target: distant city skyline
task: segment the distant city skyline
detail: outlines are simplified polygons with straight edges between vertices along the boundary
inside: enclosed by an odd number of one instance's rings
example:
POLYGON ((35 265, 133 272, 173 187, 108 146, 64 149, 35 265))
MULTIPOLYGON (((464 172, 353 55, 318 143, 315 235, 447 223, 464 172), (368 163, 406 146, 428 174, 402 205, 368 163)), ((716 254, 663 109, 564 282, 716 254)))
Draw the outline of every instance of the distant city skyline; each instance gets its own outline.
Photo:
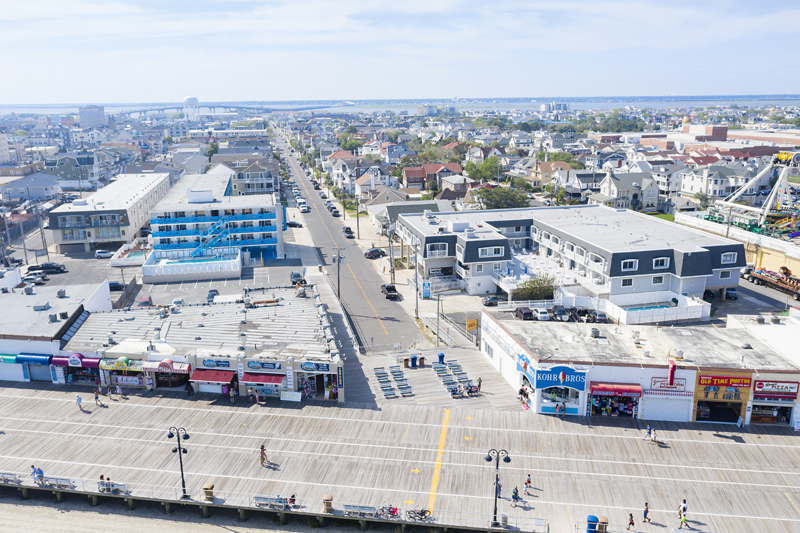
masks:
POLYGON ((655 6, 638 2, 578 2, 512 1, 495 4, 464 0, 390 2, 250 0, 156 2, 152 0, 101 2, 90 0, 33 0, 5 3, 0 14, 0 42, 6 52, 3 71, 7 82, 0 86, 0 105, 95 102, 171 102, 191 93, 203 102, 396 99, 424 99, 450 96, 498 98, 529 94, 587 97, 594 95, 702 95, 793 94, 800 84, 800 61, 793 52, 800 48, 800 30, 791 22, 800 19, 800 7, 790 4, 676 1, 655 6))

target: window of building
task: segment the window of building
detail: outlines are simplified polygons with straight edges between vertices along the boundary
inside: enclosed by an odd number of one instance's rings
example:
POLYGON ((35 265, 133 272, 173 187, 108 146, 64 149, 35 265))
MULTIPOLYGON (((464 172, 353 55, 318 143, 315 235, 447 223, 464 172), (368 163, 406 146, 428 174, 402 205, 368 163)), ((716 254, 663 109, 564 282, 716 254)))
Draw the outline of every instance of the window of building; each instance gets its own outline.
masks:
POLYGON ((498 257, 504 255, 504 247, 490 247, 486 248, 479 248, 479 257, 498 257))
POLYGON ((658 285, 663 284, 664 281, 664 277, 662 276, 654 276, 652 279, 652 284, 654 285, 658 285))
POLYGON ((735 263, 737 258, 737 253, 735 252, 726 252, 728 253, 723 253, 721 257, 721 263, 726 264, 728 264, 735 263))
POLYGON ((559 245, 560 243, 560 238, 557 237, 557 236, 553 236, 552 235, 551 240, 554 245, 559 245))
POLYGON ((503 268, 503 263, 493 263, 493 270, 496 272, 501 271, 503 268))
POLYGON ((459 244, 456 244, 456 249, 457 255, 462 256, 464 251, 463 246, 459 244))
POLYGON ((638 260, 623 260, 622 263, 622 271, 634 271, 638 269, 638 260))
POLYGON ((584 257, 586 252, 585 251, 584 249, 580 247, 576 247, 575 250, 577 256, 584 257))
POLYGON ((575 248, 574 244, 567 242, 565 246, 565 247, 567 251, 572 252, 576 249, 575 248))
POLYGON ((542 390, 542 398, 545 403, 572 403, 574 404, 579 402, 579 391, 566 387, 550 387, 542 390))
POLYGON ((731 277, 731 271, 727 270, 723 271, 720 271, 720 279, 727 279, 731 277))
POLYGON ((655 258, 653 261, 653 268, 655 269, 659 269, 668 268, 669 266, 669 258, 663 257, 661 258, 655 258))
POLYGON ((479 264, 475 265, 475 271, 476 273, 480 273, 483 272, 483 266, 482 264, 479 264))
POLYGON ((493 358, 493 348, 489 345, 487 341, 485 341, 484 344, 484 350, 490 358, 493 358))
POLYGON ((623 279, 622 280, 622 287, 632 287, 633 285, 633 279, 631 278, 625 278, 623 279))
POLYGON ((447 243, 432 243, 427 245, 428 255, 434 257, 441 256, 445 256, 447 253, 447 247, 448 249, 447 243))

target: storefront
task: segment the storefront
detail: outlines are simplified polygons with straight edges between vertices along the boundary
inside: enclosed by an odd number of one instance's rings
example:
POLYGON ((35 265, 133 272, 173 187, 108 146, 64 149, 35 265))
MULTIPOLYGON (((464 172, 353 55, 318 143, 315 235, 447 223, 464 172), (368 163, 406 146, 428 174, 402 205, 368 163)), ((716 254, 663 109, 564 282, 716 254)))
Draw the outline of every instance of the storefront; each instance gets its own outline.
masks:
POLYGON ((16 364, 28 365, 28 370, 31 381, 39 381, 52 382, 53 380, 50 366, 52 357, 51 355, 29 354, 20 354, 16 356, 16 364))
POLYGON ((97 384, 100 377, 100 369, 99 367, 101 359, 95 358, 87 358, 82 355, 77 353, 69 356, 54 356, 51 361, 51 368, 52 382, 55 383, 71 385, 83 385, 92 386, 97 384))
MULTIPOLYGON (((533 373, 535 391, 535 398, 531 403, 535 413, 556 414, 556 405, 565 408, 565 414, 572 415, 581 415, 581 407, 585 401, 586 372, 578 370, 568 366, 555 366, 545 369, 536 369, 533 373)), ((522 366, 523 375, 526 379, 532 374, 525 359, 522 366)))
POLYGON ((650 381, 650 388, 644 389, 641 405, 641 419, 653 421, 667 421, 686 422, 691 420, 694 394, 693 390, 686 390, 686 379, 674 377, 673 365, 670 377, 652 377, 650 381))
POLYGON ((338 379, 336 368, 331 371, 331 365, 327 363, 304 362, 300 364, 300 368, 296 373, 297 388, 295 390, 301 393, 303 398, 314 399, 334 400, 338 398, 338 379))
POLYGON ((694 397, 695 401, 694 414, 694 421, 701 422, 714 422, 737 423, 741 416, 743 420, 746 414, 745 407, 749 399, 752 380, 752 373, 734 373, 716 372, 712 374, 700 372, 698 374, 694 397))
POLYGON ((147 374, 147 376, 156 388, 181 388, 185 387, 191 373, 191 365, 188 363, 174 362, 170 359, 165 359, 161 361, 145 361, 143 364, 143 369, 147 374))
POLYGON ((239 380, 240 384, 240 393, 246 394, 247 389, 252 389, 258 394, 260 398, 280 398, 281 393, 288 390, 285 373, 284 362, 248 361, 240 364, 239 380))
POLYGON ((790 425, 792 421, 800 383, 785 381, 773 381, 757 380, 754 385, 752 405, 749 409, 749 419, 745 422, 757 424, 790 425))
POLYGON ((607 416, 625 418, 637 418, 642 390, 640 384, 630 383, 607 383, 591 382, 587 407, 587 415, 598 416, 607 416))
POLYGON ((26 382, 30 381, 30 377, 27 365, 17 363, 17 355, 0 355, 0 381, 7 381, 26 382))
POLYGON ((152 383, 148 375, 146 377, 143 366, 144 361, 137 359, 130 359, 124 356, 115 359, 105 358, 100 360, 101 380, 105 386, 114 386, 119 385, 123 387, 152 388, 152 383))
POLYGON ((231 387, 238 388, 238 382, 236 372, 232 370, 222 369, 198 368, 192 374, 189 380, 193 385, 196 391, 202 393, 229 394, 231 387))

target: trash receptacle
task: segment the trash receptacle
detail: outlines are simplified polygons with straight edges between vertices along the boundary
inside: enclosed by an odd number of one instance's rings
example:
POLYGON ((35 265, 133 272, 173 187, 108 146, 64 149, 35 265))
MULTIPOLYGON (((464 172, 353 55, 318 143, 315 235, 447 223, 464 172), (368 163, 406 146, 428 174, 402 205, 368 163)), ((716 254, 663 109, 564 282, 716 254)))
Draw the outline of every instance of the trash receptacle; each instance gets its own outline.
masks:
POLYGON ((214 483, 209 480, 202 488, 204 495, 204 501, 211 501, 214 499, 214 495, 213 491, 214 487, 214 483))
POLYGON ((408 357, 404 357, 403 360, 403 364, 404 368, 409 368, 410 366, 410 362, 408 357))
POLYGON ((608 530, 609 519, 606 517, 602 516, 598 517, 597 531, 600 532, 607 532, 608 530))
POLYGON ((323 507, 324 513, 328 514, 332 513, 332 504, 333 496, 329 494, 325 495, 324 495, 322 500, 323 502, 323 507))
POLYGON ((438 363, 443 365, 445 362, 445 354, 443 353, 439 353, 438 356, 438 363))
POLYGON ((593 515, 589 515, 587 518, 587 533, 591 532, 595 532, 597 529, 598 518, 597 517, 593 515))
POLYGON ((504 528, 508 527, 508 515, 504 514, 502 514, 501 517, 501 527, 505 527, 504 528))
POLYGON ((414 355, 413 354, 410 358, 410 364, 411 368, 416 368, 417 366, 417 364, 418 356, 414 355))
POLYGON ((425 360, 424 356, 419 356, 419 358, 418 363, 419 367, 424 367, 424 360, 425 360))
POLYGON ((223 385, 222 388, 222 394, 229 394, 229 385, 223 385))

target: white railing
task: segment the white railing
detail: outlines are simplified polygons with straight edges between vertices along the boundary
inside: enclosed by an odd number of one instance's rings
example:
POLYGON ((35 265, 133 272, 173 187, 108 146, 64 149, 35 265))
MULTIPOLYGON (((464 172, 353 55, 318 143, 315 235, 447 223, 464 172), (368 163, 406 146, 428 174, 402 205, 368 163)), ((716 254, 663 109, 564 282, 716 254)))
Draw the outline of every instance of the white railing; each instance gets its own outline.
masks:
POLYGON ((230 272, 241 274, 241 253, 234 258, 216 261, 202 261, 203 257, 196 261, 178 262, 170 264, 153 264, 155 254, 150 254, 142 268, 142 273, 143 277, 148 277, 171 276, 216 273, 230 272))
POLYGON ((561 305, 561 295, 557 293, 555 299, 547 300, 534 300, 503 302, 499 302, 497 307, 499 311, 513 311, 520 307, 537 308, 543 308, 549 311, 554 305, 561 305))
POLYGON ((710 316, 711 306, 702 301, 665 291, 670 297, 660 301, 669 303, 673 297, 679 300, 678 306, 672 307, 659 307, 651 309, 624 309, 610 300, 587 297, 580 297, 566 294, 562 296, 561 303, 565 308, 578 307, 605 312, 614 321, 621 324, 647 324, 691 320, 707 320, 710 316))
POLYGON ((428 250, 427 255, 428 258, 447 257, 449 251, 445 250, 428 250))

